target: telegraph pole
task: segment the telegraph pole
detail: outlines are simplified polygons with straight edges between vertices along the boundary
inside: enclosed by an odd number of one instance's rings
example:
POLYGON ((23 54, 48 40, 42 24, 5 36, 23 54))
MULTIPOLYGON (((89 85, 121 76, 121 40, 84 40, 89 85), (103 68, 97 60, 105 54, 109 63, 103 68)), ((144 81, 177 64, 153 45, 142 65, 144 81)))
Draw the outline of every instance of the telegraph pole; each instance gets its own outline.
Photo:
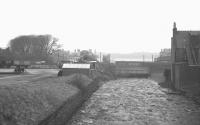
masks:
POLYGON ((59 64, 59 49, 58 52, 58 57, 57 61, 59 64))
POLYGON ((143 58, 143 63, 144 61, 144 55, 142 56, 143 58))
POLYGON ((100 63, 101 61, 101 51, 100 53, 100 63))

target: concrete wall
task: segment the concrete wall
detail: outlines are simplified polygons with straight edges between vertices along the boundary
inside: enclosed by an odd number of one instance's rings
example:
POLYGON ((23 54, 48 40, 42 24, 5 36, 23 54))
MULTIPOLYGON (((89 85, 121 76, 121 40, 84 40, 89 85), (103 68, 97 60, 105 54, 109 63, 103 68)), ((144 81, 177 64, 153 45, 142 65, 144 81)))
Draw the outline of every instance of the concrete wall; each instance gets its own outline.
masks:
POLYGON ((150 72, 154 72, 158 73, 159 71, 159 73, 164 71, 164 69, 170 69, 171 68, 171 64, 170 63, 162 62, 138 62, 134 61, 136 62, 132 62, 136 64, 136 67, 145 67, 149 68, 150 72))
POLYGON ((163 73, 164 69, 170 69, 171 68, 171 64, 170 63, 160 62, 145 62, 143 63, 144 67, 148 67, 149 68, 151 73, 163 73))
POLYGON ((200 66, 189 66, 188 65, 187 70, 186 72, 188 77, 187 77, 189 81, 199 82, 200 80, 200 66))
POLYGON ((186 85, 190 85, 190 84, 192 85, 193 83, 200 82, 200 66, 189 66, 185 63, 176 63, 178 64, 174 64, 174 71, 173 78, 174 76, 173 86, 177 89, 181 89, 182 87, 182 86, 186 85))

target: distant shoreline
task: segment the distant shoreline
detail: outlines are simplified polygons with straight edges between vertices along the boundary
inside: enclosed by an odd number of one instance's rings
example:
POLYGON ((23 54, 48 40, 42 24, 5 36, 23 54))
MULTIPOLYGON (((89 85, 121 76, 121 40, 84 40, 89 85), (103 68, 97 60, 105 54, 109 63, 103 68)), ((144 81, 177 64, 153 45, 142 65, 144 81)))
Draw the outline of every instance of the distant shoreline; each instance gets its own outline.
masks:
POLYGON ((145 58, 144 60, 141 58, 111 58, 111 62, 120 61, 141 61, 148 62, 152 62, 152 58, 145 58))

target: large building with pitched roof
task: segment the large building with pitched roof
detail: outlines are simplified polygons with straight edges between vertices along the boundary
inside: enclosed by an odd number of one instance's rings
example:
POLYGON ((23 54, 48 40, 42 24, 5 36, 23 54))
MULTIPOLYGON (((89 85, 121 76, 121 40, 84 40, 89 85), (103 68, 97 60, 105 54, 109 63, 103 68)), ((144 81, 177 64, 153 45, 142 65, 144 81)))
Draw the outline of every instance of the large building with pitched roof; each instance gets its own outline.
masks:
POLYGON ((171 39, 171 60, 172 64, 171 73, 172 86, 178 89, 182 89, 182 87, 186 84, 188 84, 194 82, 199 82, 200 80, 200 36, 200 31, 182 31, 177 29, 176 24, 177 23, 174 23, 173 30, 173 35, 171 39))

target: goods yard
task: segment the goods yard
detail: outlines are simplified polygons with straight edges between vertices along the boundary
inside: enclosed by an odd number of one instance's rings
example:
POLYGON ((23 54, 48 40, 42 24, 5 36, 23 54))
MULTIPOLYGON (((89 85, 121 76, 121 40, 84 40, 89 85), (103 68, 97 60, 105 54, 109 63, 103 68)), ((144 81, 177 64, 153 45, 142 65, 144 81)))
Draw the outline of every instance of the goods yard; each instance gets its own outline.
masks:
MULTIPOLYGON (((108 74, 105 69, 102 68, 103 64, 98 63, 93 67, 89 64, 65 64, 62 70, 62 77, 57 77, 59 69, 25 69, 25 73, 14 75, 9 75, 0 77, 0 89, 7 88, 4 94, 8 92, 15 93, 16 97, 9 95, 11 100, 13 98, 16 102, 11 103, 20 106, 15 98, 18 96, 22 102, 23 107, 27 107, 27 111, 32 114, 30 116, 22 113, 23 116, 12 115, 12 113, 8 114, 16 122, 26 124, 33 124, 37 123, 41 125, 47 125, 59 123, 59 124, 74 125, 78 124, 87 125, 94 124, 98 125, 105 124, 139 124, 144 125, 149 124, 160 125, 158 124, 186 125, 192 122, 192 125, 196 125, 200 124, 199 118, 200 114, 200 106, 191 98, 184 96, 180 93, 174 93, 170 90, 166 88, 162 88, 159 83, 164 80, 163 71, 170 68, 170 65, 165 63, 151 62, 117 62, 114 66, 117 80, 104 81, 100 82, 93 79, 95 75, 108 74), (64 98, 59 97, 66 89, 69 91, 64 94, 72 93, 64 98), (70 77, 74 73, 84 74, 84 77, 70 77), (37 98, 32 98, 30 95, 38 92, 40 93, 37 98), (44 110, 37 109, 37 105, 44 106, 44 110), (40 104, 38 104, 33 101, 38 98, 40 98, 40 104), (97 72, 92 78, 90 74, 91 70, 93 72, 97 72), (55 105, 55 100, 60 99, 59 103, 55 105), (34 114, 33 110, 37 110, 38 115, 34 114), (28 102, 23 102, 23 98, 30 101, 28 102), (29 108, 33 108, 30 112, 28 110, 29 108), (27 95, 22 95, 26 91, 27 95), (72 79, 76 81, 71 83, 72 79), (92 94, 95 89, 97 91, 92 94), (69 99, 72 101, 65 101, 69 99), (72 74, 69 73, 73 70, 72 74), (157 80, 161 78, 161 81, 157 80), (69 110, 71 106, 71 110, 69 110)), ((4 111, 9 111, 9 104, 4 111)), ((4 123, 7 122, 3 114, 4 123)), ((18 109, 15 110, 11 112, 18 112, 18 109)), ((2 103, 6 105, 6 102, 2 103)))
POLYGON ((161 58, 157 59, 156 62, 132 61, 117 61, 114 63, 110 63, 108 58, 106 62, 91 61, 73 62, 66 62, 59 66, 53 65, 47 65, 41 64, 31 65, 27 62, 14 61, 13 66, 8 63, 10 68, 6 67, 0 69, 0 87, 1 91, 0 106, 0 124, 33 125, 37 124, 40 125, 92 125, 144 125, 199 125, 200 123, 200 84, 199 86, 200 62, 199 50, 200 31, 178 31, 174 23, 171 52, 171 60, 161 62, 161 58))

